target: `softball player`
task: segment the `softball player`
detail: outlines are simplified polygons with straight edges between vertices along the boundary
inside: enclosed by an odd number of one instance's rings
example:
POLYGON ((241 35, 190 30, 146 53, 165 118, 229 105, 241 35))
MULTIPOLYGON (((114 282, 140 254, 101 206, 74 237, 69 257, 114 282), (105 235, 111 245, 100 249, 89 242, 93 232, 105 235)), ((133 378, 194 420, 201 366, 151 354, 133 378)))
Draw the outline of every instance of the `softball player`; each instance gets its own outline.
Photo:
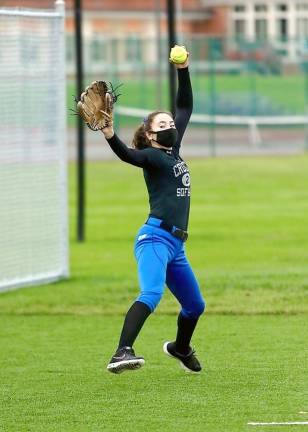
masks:
POLYGON ((143 169, 144 176, 149 195, 150 213, 148 218, 137 234, 135 242, 135 255, 137 262, 140 287, 140 294, 127 312, 117 349, 107 367, 108 371, 116 373, 140 368, 145 362, 144 358, 134 354, 133 345, 146 319, 154 311, 162 296, 165 283, 181 305, 181 310, 178 316, 176 340, 163 344, 163 350, 166 354, 179 360, 182 367, 191 372, 201 372, 201 366, 190 344, 198 319, 205 309, 205 303, 202 297, 197 280, 185 255, 184 244, 188 237, 187 231, 190 206, 190 176, 188 167, 179 154, 181 142, 192 111, 193 99, 187 58, 185 63, 176 65, 178 76, 178 87, 175 119, 169 112, 157 111, 150 114, 136 131, 133 141, 133 148, 128 148, 114 132, 112 122, 102 131, 112 150, 123 161, 143 169))

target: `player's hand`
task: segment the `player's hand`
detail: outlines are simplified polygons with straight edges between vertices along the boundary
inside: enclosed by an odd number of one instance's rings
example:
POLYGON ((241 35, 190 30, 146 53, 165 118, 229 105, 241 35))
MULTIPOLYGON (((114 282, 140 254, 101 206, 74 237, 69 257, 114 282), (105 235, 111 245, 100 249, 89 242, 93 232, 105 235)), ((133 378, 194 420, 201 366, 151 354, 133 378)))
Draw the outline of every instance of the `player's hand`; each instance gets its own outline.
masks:
POLYGON ((176 68, 178 69, 187 68, 189 65, 189 52, 187 52, 187 58, 185 62, 185 63, 178 64, 174 63, 173 63, 176 68))
POLYGON ((177 69, 187 68, 189 64, 189 53, 184 45, 179 45, 175 44, 170 50, 169 59, 170 62, 174 64, 177 69))
POLYGON ((111 96, 108 92, 105 96, 105 102, 106 110, 104 111, 102 110, 100 111, 104 118, 106 123, 106 126, 102 129, 101 129, 106 139, 110 139, 114 134, 113 123, 113 105, 112 101, 111 96))

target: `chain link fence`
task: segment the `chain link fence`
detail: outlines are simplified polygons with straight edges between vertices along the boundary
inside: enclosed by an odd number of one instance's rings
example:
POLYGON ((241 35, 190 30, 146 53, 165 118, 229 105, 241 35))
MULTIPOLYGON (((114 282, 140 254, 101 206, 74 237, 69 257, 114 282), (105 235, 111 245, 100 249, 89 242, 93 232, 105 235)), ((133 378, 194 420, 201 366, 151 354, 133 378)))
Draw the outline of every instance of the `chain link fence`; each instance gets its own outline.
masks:
MULTIPOLYGON (((277 151, 286 152, 302 151, 308 148, 307 116, 308 96, 308 40, 248 40, 191 35, 184 38, 186 47, 190 53, 190 67, 194 93, 194 114, 192 118, 190 130, 186 140, 192 154, 209 154, 277 151)), ((142 119, 143 112, 149 112, 159 108, 169 109, 168 74, 168 45, 165 39, 133 37, 124 38, 109 38, 98 34, 85 41, 85 82, 103 78, 116 85, 123 83, 116 119, 116 127, 121 128, 126 138, 131 137, 132 130, 142 119)), ((67 72, 72 83, 74 78, 74 58, 73 39, 68 35, 67 44, 67 72)), ((72 103, 73 83, 68 93, 72 103)))

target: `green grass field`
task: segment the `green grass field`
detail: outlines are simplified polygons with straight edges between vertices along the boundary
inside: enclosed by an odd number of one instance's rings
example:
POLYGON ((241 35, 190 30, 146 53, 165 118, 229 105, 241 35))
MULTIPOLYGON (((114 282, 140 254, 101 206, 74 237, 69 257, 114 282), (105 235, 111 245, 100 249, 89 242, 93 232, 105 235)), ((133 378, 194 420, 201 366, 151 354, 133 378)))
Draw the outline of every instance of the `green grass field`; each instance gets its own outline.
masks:
MULTIPOLYGON (((187 253, 198 277, 207 303, 207 311, 200 321, 193 342, 204 368, 202 374, 192 376, 183 372, 177 363, 162 353, 163 341, 174 338, 178 305, 167 290, 155 314, 149 318, 135 346, 137 353, 146 356, 146 366, 139 371, 115 376, 104 370, 115 348, 125 312, 138 293, 137 275, 133 254, 133 240, 138 227, 144 222, 147 212, 147 198, 141 170, 117 162, 93 163, 87 166, 87 241, 83 245, 75 242, 75 168, 70 169, 71 279, 53 285, 29 288, 0 295, 1 342, 0 351, 0 431, 129 431, 184 431, 233 432, 255 430, 246 424, 252 421, 269 422, 308 421, 307 382, 306 366, 307 362, 308 214, 308 155, 289 157, 223 158, 190 161, 193 195, 187 253)), ((284 431, 302 431, 306 426, 283 426, 284 431)), ((280 430, 272 427, 257 427, 257 431, 280 430)))

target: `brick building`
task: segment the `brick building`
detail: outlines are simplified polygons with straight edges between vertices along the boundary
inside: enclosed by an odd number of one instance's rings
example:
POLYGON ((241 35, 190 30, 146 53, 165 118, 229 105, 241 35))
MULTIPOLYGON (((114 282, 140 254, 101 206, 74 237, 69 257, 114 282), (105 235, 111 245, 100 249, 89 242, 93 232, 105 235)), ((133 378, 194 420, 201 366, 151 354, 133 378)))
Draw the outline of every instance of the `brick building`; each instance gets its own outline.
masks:
MULTIPOLYGON (((300 50, 308 51, 308 0, 175 0, 177 7, 177 29, 180 41, 203 35, 209 35, 232 40, 244 39, 249 40, 268 40, 276 51, 288 61, 295 62, 300 50)), ((95 53, 96 41, 109 40, 113 38, 123 40, 135 38, 148 39, 155 39, 159 33, 164 38, 167 32, 166 13, 166 0, 132 0, 125 2, 121 0, 83 0, 84 14, 84 39, 93 45, 91 49, 95 53)), ((53 7, 54 0, 0 0, 0 7, 31 7, 48 8, 53 7)), ((67 12, 66 25, 68 40, 68 48, 73 45, 69 39, 73 39, 74 27, 74 0, 66 0, 66 8, 67 12)))
MULTIPOLYGON (((178 31, 187 34, 209 34, 219 36, 236 37, 240 36, 250 39, 262 38, 277 39, 291 39, 308 37, 308 0, 175 0, 177 5, 178 31)), ((132 0, 125 2, 121 0, 83 0, 84 11, 84 30, 86 36, 97 33, 104 33, 108 35, 121 36, 139 35, 150 37, 157 33, 157 18, 160 17, 160 29, 162 33, 166 32, 166 0, 132 0)), ((54 6, 53 0, 0 0, 0 7, 33 7, 46 8, 54 6)), ((66 0, 67 16, 67 32, 73 31, 73 10, 74 0, 66 0)))
MULTIPOLYGON (((162 33, 166 32, 166 0, 130 0, 128 3, 121 0, 83 0, 84 16, 84 26, 85 36, 99 32, 117 36, 130 35, 141 35, 148 37, 155 35, 157 31, 157 19, 159 16, 162 33)), ((185 33, 208 33, 218 35, 226 34, 227 16, 228 7, 216 5, 215 7, 208 7, 204 1, 200 0, 176 0, 177 5, 178 31, 185 33)), ((51 0, 0 0, 0 7, 27 7, 50 8, 55 3, 51 0)), ((68 32, 73 31, 74 22, 73 19, 73 0, 66 0, 67 18, 67 28, 68 32)))

